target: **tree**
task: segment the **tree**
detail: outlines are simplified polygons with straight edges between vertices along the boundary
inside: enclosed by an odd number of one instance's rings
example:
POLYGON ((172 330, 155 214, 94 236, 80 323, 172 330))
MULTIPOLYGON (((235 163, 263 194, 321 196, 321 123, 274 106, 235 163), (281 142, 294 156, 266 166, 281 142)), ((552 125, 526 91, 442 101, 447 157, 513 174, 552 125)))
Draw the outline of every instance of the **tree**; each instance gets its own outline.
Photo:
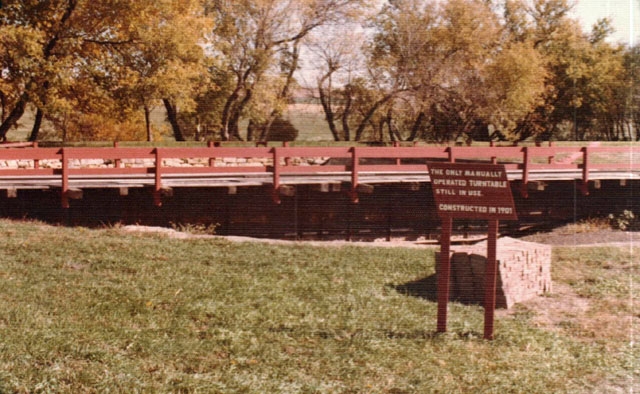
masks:
POLYGON ((103 118, 116 123, 131 120, 136 117, 134 109, 140 106, 140 92, 148 99, 154 99, 162 91, 164 98, 176 100, 181 98, 177 93, 192 85, 186 83, 192 76, 187 65, 202 54, 195 33, 201 25, 193 11, 198 4, 194 1, 144 1, 112 0, 93 2, 86 0, 58 0, 46 1, 6 1, 0 9, 0 51, 2 69, 0 87, 2 91, 4 116, 0 129, 0 137, 4 138, 9 128, 19 120, 29 104, 36 108, 35 122, 30 139, 37 139, 41 122, 45 117, 57 125, 88 124, 79 118, 103 118), (153 60, 154 65, 144 64, 144 59, 153 60))
POLYGON ((626 83, 619 95, 624 97, 625 105, 625 118, 629 128, 632 128, 635 132, 635 139, 640 142, 640 44, 626 50, 624 57, 625 79, 626 83))
POLYGON ((556 138, 584 139, 589 138, 613 138, 616 120, 619 116, 619 100, 616 95, 620 81, 624 79, 622 75, 622 59, 620 49, 609 44, 604 40, 611 31, 608 21, 602 20, 597 23, 590 34, 585 34, 580 28, 578 22, 570 17, 571 5, 565 0, 534 0, 530 2, 510 0, 505 5, 505 18, 507 29, 518 42, 530 42, 541 58, 546 69, 545 88, 542 102, 521 122, 516 130, 517 138, 522 139, 534 136, 541 139, 556 138))
POLYGON ((367 68, 361 53, 361 43, 364 36, 355 29, 343 29, 332 32, 323 32, 322 37, 317 37, 310 47, 318 60, 317 67, 318 76, 316 81, 319 100, 325 114, 326 121, 335 141, 342 141, 359 140, 372 115, 365 118, 372 111, 367 111, 368 106, 381 106, 380 99, 377 95, 382 91, 370 85, 366 74, 360 70, 367 68))
MULTIPOLYGON (((77 0, 47 2, 29 1, 9 1, 0 8, 0 35, 9 38, 2 41, 3 64, 2 75, 4 89, 11 89, 2 95, 9 98, 9 106, 2 109, 8 111, 0 127, 0 139, 4 139, 10 127, 16 124, 22 116, 30 102, 37 102, 41 108, 47 103, 47 98, 52 82, 59 78, 59 71, 70 68, 71 60, 66 49, 77 44, 77 34, 72 27, 79 7, 77 0), (31 55, 28 61, 21 61, 19 57, 31 55), (18 43, 17 51, 10 46, 14 43, 18 43)), ((36 126, 42 117, 42 109, 36 114, 36 126)))
MULTIPOLYGON (((232 139, 240 139, 239 122, 252 102, 258 101, 255 96, 261 83, 265 80, 267 74, 281 76, 278 86, 272 86, 272 90, 279 92, 276 96, 276 102, 281 102, 287 98, 293 74, 299 63, 299 47, 303 39, 312 31, 323 25, 340 21, 360 9, 367 0, 256 0, 230 1, 221 0, 207 2, 207 11, 215 23, 210 47, 213 55, 223 60, 222 64, 213 70, 216 76, 234 82, 225 85, 227 90, 219 92, 225 98, 220 117, 221 138, 225 140, 232 139)), ((267 125, 281 114, 276 105, 266 121, 267 125)))
POLYGON ((397 0, 385 7, 374 22, 376 31, 369 53, 369 63, 377 79, 383 81, 387 92, 395 92, 393 103, 387 110, 387 125, 403 125, 390 138, 414 139, 418 137, 440 141, 461 138, 489 139, 489 127, 499 131, 504 139, 538 102, 543 89, 544 66, 528 42, 514 42, 489 2, 472 0, 450 0, 445 2, 418 0, 397 0))
POLYGON ((147 135, 148 141, 152 138, 149 121, 149 111, 154 104, 161 101, 165 107, 167 118, 173 130, 174 138, 178 141, 184 141, 185 137, 179 117, 178 107, 183 111, 189 112, 196 106, 195 97, 200 93, 213 88, 210 80, 206 79, 207 65, 203 49, 201 45, 210 26, 203 13, 202 4, 194 0, 177 2, 166 1, 160 2, 152 1, 146 5, 146 11, 141 14, 145 16, 131 25, 131 35, 135 38, 127 49, 116 54, 117 64, 124 66, 113 73, 119 75, 123 82, 118 94, 126 100, 133 100, 135 105, 143 109, 145 114, 147 135))

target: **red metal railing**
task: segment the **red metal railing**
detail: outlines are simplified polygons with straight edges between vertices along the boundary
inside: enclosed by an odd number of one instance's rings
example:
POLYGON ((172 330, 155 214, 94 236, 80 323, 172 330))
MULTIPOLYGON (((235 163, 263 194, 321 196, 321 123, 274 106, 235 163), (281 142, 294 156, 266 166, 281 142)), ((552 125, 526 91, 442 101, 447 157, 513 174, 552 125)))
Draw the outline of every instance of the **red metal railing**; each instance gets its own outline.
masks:
POLYGON ((140 148, 125 147, 91 148, 40 148, 36 145, 30 148, 12 149, 0 149, 0 178, 6 180, 10 177, 46 177, 60 181, 63 206, 69 207, 70 178, 95 176, 112 177, 137 175, 153 178, 156 204, 160 204, 160 195, 163 188, 163 177, 171 175, 218 174, 261 174, 271 179, 274 198, 278 202, 279 190, 284 185, 283 178, 293 175, 341 174, 349 176, 351 185, 349 192, 353 200, 357 202, 357 191, 361 176, 372 173, 427 174, 428 161, 503 163, 511 175, 511 180, 520 179, 522 192, 525 196, 532 171, 574 171, 578 173, 583 192, 588 193, 588 183, 598 171, 640 171, 640 147, 574 147, 570 146, 528 147, 436 147, 432 146, 392 147, 245 147, 207 147, 185 148, 176 147, 140 148))

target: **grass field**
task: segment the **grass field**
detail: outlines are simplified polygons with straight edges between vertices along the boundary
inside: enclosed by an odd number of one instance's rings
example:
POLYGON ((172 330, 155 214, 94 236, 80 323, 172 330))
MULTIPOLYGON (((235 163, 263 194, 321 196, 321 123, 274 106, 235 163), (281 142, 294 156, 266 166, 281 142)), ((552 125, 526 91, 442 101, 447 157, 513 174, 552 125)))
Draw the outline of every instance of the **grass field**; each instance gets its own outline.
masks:
MULTIPOLYGON (((300 131, 296 141, 297 145, 327 145, 342 144, 334 141, 326 121, 325 116, 319 104, 291 104, 286 114, 286 118, 300 131)), ((23 141, 28 139, 33 123, 33 112, 28 110, 18 123, 18 127, 10 130, 7 135, 9 141, 23 141)), ((168 130, 168 125, 163 107, 155 107, 151 114, 153 123, 157 129, 164 128, 168 130)), ((599 146, 636 146, 640 144, 638 141, 633 142, 623 141, 612 142, 608 141, 600 141, 599 146)), ((587 145, 589 141, 554 141, 554 146, 568 146, 587 145)), ((161 141, 156 141, 151 145, 159 145, 174 144, 182 145, 186 143, 174 143, 172 135, 164 135, 161 141)), ((51 130, 52 126, 46 120, 43 124, 43 133, 46 138, 47 130, 51 130)), ((245 135, 247 122, 243 121, 240 126, 241 135, 245 135)), ((477 146, 486 146, 488 142, 473 142, 477 146)), ((519 144, 525 146, 534 146, 534 141, 519 144)), ((43 141, 45 145, 53 141, 43 141)), ((194 141, 189 142, 193 144, 201 144, 194 141)))
MULTIPOLYGON (((297 141, 304 142, 329 142, 334 140, 328 127, 322 111, 320 105, 310 105, 296 104, 291 106, 286 116, 299 131, 297 141)), ((32 111, 27 110, 18 123, 18 127, 10 129, 7 135, 8 140, 13 141, 23 141, 28 139, 34 120, 34 115, 32 111)), ((168 127, 165 113, 162 108, 155 108, 151 114, 151 119, 156 128, 168 127)), ((46 135, 46 130, 50 130, 52 126, 47 121, 43 125, 44 134, 46 135)), ((246 130, 246 122, 242 122, 241 127, 243 136, 246 130)), ((167 135, 163 139, 171 141, 172 135, 167 135)))
POLYGON ((0 222, 0 393, 156 392, 251 393, 497 393, 627 392, 635 385, 637 391, 640 353, 632 341, 637 339, 637 311, 633 303, 640 278, 631 250, 610 248, 560 249, 554 255, 554 281, 572 288, 594 308, 580 318, 546 327, 536 323, 536 310, 522 307, 509 314, 500 314, 496 322, 496 341, 482 340, 483 309, 479 307, 450 304, 449 333, 435 336, 436 303, 397 291, 398 286, 434 275, 434 251, 430 249, 289 246, 231 242, 217 239, 171 239, 158 235, 126 234, 117 228, 101 230, 53 227, 37 223, 0 222), (626 330, 601 332, 579 329, 592 319, 602 318, 606 307, 606 317, 631 322, 626 330))

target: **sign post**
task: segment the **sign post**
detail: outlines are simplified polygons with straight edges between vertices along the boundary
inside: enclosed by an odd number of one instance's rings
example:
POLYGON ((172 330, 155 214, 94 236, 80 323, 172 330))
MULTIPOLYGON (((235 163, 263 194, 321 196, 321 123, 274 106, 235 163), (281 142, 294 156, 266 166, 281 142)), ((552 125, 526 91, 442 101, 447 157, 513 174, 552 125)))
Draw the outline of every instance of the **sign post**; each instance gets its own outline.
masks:
POLYGON ((437 213, 442 220, 441 247, 440 258, 438 262, 437 296, 438 306, 437 332, 446 332, 450 281, 450 248, 453 219, 483 219, 488 221, 488 239, 487 262, 485 273, 485 293, 484 302, 485 316, 484 339, 493 339, 497 267, 497 234, 500 220, 517 220, 514 202, 504 165, 433 162, 428 165, 437 213))

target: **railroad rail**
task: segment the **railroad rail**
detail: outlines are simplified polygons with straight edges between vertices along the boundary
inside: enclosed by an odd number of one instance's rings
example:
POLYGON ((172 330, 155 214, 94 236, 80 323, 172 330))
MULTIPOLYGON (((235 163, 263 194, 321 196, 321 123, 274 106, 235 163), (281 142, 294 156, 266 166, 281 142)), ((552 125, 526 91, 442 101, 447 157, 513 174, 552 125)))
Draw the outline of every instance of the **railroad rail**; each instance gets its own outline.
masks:
POLYGON ((358 194, 383 183, 429 183, 430 179, 427 164, 431 161, 470 162, 504 164, 510 181, 518 182, 520 191, 526 197, 530 187, 544 187, 548 181, 576 181, 583 193, 588 194, 591 184, 598 188, 600 180, 640 180, 640 147, 628 146, 524 146, 499 146, 477 147, 458 146, 438 147, 434 146, 354 147, 294 147, 286 145, 275 147, 220 147, 210 144, 206 147, 106 147, 102 148, 80 147, 44 148, 27 144, 17 144, 0 150, 0 190, 5 190, 8 197, 16 197, 19 189, 60 189, 62 207, 68 208, 70 199, 82 198, 82 190, 90 188, 119 188, 121 195, 126 195, 129 188, 151 188, 156 205, 161 205, 163 195, 170 194, 172 188, 195 187, 226 187, 231 190, 238 187, 266 186, 278 204, 281 195, 294 193, 296 184, 315 184, 330 188, 334 185, 344 185, 353 202, 358 202, 358 194))

